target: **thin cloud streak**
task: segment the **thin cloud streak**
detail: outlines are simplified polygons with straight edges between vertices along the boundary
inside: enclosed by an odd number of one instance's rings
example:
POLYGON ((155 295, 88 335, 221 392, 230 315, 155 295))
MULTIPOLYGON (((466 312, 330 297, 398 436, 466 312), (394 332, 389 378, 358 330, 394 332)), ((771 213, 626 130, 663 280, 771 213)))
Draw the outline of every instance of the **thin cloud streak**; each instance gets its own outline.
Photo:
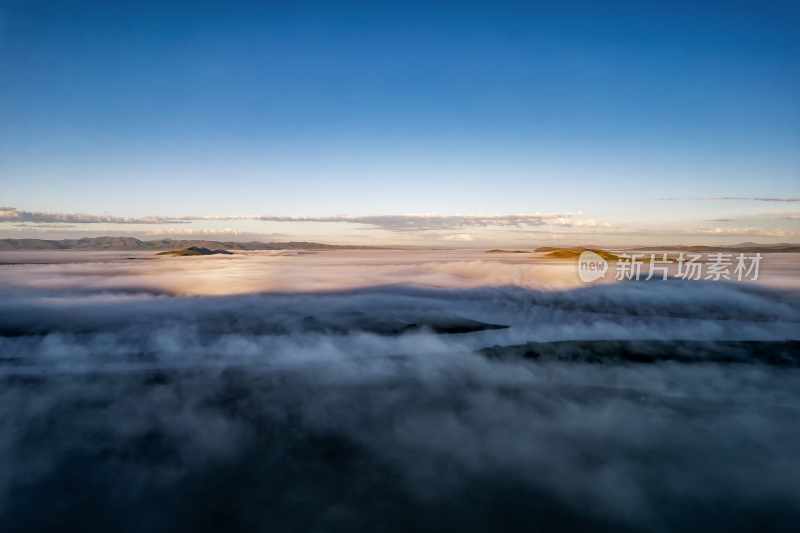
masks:
POLYGON ((332 223, 362 225, 393 232, 404 232, 450 230, 465 228, 503 227, 520 228, 552 225, 562 227, 579 227, 604 225, 594 220, 577 218, 574 214, 565 213, 546 214, 478 215, 442 215, 428 214, 353 216, 294 217, 263 215, 227 216, 125 217, 118 216, 63 213, 50 213, 25 211, 10 207, 0 208, 0 222, 35 223, 39 224, 52 223, 87 224, 103 223, 126 224, 186 224, 202 221, 251 221, 305 223, 332 223))
POLYGON ((399 232, 448 230, 463 228, 507 227, 516 228, 547 225, 566 226, 581 225, 572 214, 531 214, 475 216, 447 215, 388 215, 351 217, 347 216, 331 217, 277 217, 267 216, 257 217, 258 220, 278 222, 310 222, 359 224, 371 226, 388 231, 399 232))
POLYGON ((780 203, 800 203, 800 197, 770 197, 748 196, 709 196, 707 197, 663 197, 658 199, 662 201, 748 201, 757 202, 780 203))
MULTIPOLYGON (((383 231, 402 239, 418 236, 428 241, 458 242, 475 244, 497 240, 500 234, 534 236, 548 235, 555 238, 559 235, 573 237, 580 235, 599 237, 607 236, 668 235, 672 236, 794 238, 800 236, 796 228, 773 223, 769 225, 752 224, 751 217, 724 217, 705 220, 711 224, 723 224, 706 227, 685 224, 684 228, 648 226, 641 223, 615 224, 585 216, 581 213, 528 213, 504 215, 449 215, 427 214, 307 216, 248 215, 127 217, 70 213, 47 213, 21 210, 13 207, 1 207, 0 222, 13 222, 14 227, 33 232, 107 224, 118 224, 127 226, 144 225, 136 234, 140 236, 209 235, 257 235, 261 238, 290 235, 285 231, 264 233, 256 230, 251 223, 304 224, 328 224, 341 225, 356 231, 383 231), (204 228, 202 224, 250 222, 249 228, 222 227, 204 228)), ((797 219, 794 213, 780 215, 777 219, 786 223, 797 219)), ((319 240, 330 239, 331 235, 322 233, 302 237, 319 240)), ((350 235, 346 239, 358 239, 358 236, 350 235)), ((776 223, 776 218, 773 214, 769 219, 776 223)))
POLYGON ((106 215, 97 215, 74 213, 58 213, 36 212, 19 210, 13 207, 1 207, 0 212, 0 222, 37 223, 97 224, 102 223, 125 224, 165 224, 190 223, 187 219, 167 217, 145 217, 137 218, 106 215))

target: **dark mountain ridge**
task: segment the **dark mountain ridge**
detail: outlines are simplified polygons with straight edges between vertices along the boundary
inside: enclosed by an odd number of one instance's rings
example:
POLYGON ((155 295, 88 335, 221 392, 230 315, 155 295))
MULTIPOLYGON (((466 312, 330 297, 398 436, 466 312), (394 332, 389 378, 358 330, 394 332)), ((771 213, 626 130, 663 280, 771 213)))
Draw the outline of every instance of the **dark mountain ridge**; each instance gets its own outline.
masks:
POLYGON ((704 245, 676 245, 654 246, 625 247, 626 249, 636 251, 669 251, 706 252, 747 253, 795 253, 800 252, 800 244, 787 243, 767 244, 761 244, 750 242, 722 246, 704 245))
POLYGON ((55 240, 33 239, 0 239, 0 251, 25 250, 84 250, 99 251, 103 250, 114 251, 156 251, 182 249, 193 247, 213 249, 242 250, 284 250, 288 249, 305 250, 364 249, 372 248, 365 246, 335 245, 302 241, 276 242, 235 242, 204 240, 175 240, 171 239, 149 240, 142 240, 131 237, 107 237, 55 240))

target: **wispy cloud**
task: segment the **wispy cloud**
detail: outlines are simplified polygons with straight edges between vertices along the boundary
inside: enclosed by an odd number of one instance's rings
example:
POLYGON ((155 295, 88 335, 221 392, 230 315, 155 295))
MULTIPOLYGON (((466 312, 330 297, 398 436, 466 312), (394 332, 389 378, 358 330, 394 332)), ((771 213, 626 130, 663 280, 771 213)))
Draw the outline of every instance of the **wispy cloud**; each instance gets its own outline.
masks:
POLYGON ((144 217, 136 218, 107 215, 33 212, 20 210, 12 207, 0 208, 0 222, 48 224, 58 223, 83 224, 109 223, 114 224, 184 224, 202 221, 253 221, 299 223, 330 223, 359 225, 394 232, 450 231, 468 228, 524 228, 548 226, 567 227, 602 227, 604 224, 593 219, 587 219, 571 213, 545 213, 498 215, 458 215, 412 214, 397 215, 296 217, 261 215, 231 216, 200 216, 144 217))
POLYGON ((744 201, 759 202, 782 203, 800 203, 800 197, 771 197, 749 196, 709 196, 705 197, 667 197, 659 198, 659 200, 666 201, 744 201))
POLYGON ((709 219, 705 222, 712 223, 734 223, 745 224, 749 222, 756 221, 772 222, 779 221, 795 221, 800 220, 800 214, 793 212, 785 212, 768 212, 749 214, 738 216, 725 217, 709 219))
POLYGON ((713 228, 701 228, 693 231, 695 233, 701 235, 729 236, 758 237, 791 237, 793 238, 800 237, 800 231, 778 228, 743 227, 723 228, 718 226, 713 228))
MULTIPOLYGON (((223 236, 243 238, 257 234, 259 238, 287 236, 287 232, 277 233, 253 233, 252 223, 246 228, 234 227, 236 222, 255 222, 297 224, 333 224, 346 226, 352 230, 380 231, 392 233, 398 239, 412 239, 472 243, 508 238, 514 234, 530 238, 534 236, 545 236, 556 239, 560 236, 601 236, 674 235, 715 237, 738 236, 772 238, 800 238, 800 232, 790 227, 780 227, 798 219, 799 215, 793 212, 776 214, 762 217, 725 217, 710 219, 699 227, 684 226, 683 228, 645 227, 635 223, 619 225, 585 216, 581 213, 540 213, 469 215, 424 214, 311 216, 297 217, 270 215, 214 216, 124 217, 109 215, 34 212, 5 207, 0 209, 0 222, 13 222, 15 227, 29 231, 56 230, 84 225, 88 227, 99 224, 147 225, 147 229, 137 229, 137 235, 182 236, 218 237, 223 236), (223 227, 203 227, 225 222, 231 222, 223 227)), ((314 238, 324 239, 326 230, 321 233, 314 238)))
POLYGON ((15 228, 30 229, 36 230, 45 229, 60 229, 58 230, 73 228, 78 227, 74 225, 65 223, 61 224, 35 223, 37 224, 29 223, 19 223, 14 225, 15 228))
POLYGON ((514 228, 535 227, 548 225, 569 226, 579 224, 575 216, 570 214, 536 214, 494 215, 481 216, 465 215, 446 215, 424 214, 360 216, 316 217, 281 217, 265 216, 255 217, 259 220, 281 222, 314 222, 360 224, 388 231, 401 232, 452 230, 464 228, 484 228, 495 227, 514 228))
POLYGON ((456 234, 453 234, 442 237, 443 240, 452 241, 465 242, 469 242, 475 240, 474 235, 467 233, 460 233, 456 234))
POLYGON ((68 213, 54 213, 25 211, 10 207, 1 207, 0 212, 0 222, 35 223, 51 223, 88 224, 104 223, 123 224, 163 224, 188 223, 189 221, 183 218, 161 217, 146 217, 136 218, 107 215, 99 215, 68 213))

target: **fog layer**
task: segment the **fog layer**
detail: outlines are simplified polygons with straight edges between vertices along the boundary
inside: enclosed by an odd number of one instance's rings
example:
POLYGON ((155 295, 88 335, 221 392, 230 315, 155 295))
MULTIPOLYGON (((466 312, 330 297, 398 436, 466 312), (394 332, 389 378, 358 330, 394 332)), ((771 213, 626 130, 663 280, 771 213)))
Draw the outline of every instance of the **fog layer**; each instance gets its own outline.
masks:
POLYGON ((51 276, 17 267, 3 272, 0 297, 0 521, 7 532, 58 529, 145 531, 226 531, 593 530, 669 531, 794 530, 800 518, 800 370, 744 360, 734 364, 661 362, 646 364, 564 362, 485 357, 485 348, 535 342, 609 339, 718 342, 742 340, 781 341, 799 338, 800 298, 792 292, 750 285, 667 282, 627 283, 554 291, 519 285, 438 288, 398 285, 297 292, 188 296, 151 282, 144 266, 123 263, 108 270, 95 264, 47 265, 51 276), (481 325, 464 334, 436 333, 442 323, 481 325), (116 268, 136 269, 136 276, 117 275, 116 268))

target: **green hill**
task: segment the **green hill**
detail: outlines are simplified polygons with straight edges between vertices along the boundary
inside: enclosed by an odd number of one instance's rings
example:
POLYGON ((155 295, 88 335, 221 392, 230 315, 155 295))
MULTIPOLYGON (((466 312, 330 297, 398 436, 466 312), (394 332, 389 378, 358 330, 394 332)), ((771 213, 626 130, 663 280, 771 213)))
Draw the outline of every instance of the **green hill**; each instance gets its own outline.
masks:
POLYGON ((538 252, 546 252, 545 257, 556 259, 576 259, 585 251, 592 251, 607 261, 616 261, 620 259, 616 254, 597 248, 583 248, 581 247, 565 248, 544 247, 535 249, 538 252))

